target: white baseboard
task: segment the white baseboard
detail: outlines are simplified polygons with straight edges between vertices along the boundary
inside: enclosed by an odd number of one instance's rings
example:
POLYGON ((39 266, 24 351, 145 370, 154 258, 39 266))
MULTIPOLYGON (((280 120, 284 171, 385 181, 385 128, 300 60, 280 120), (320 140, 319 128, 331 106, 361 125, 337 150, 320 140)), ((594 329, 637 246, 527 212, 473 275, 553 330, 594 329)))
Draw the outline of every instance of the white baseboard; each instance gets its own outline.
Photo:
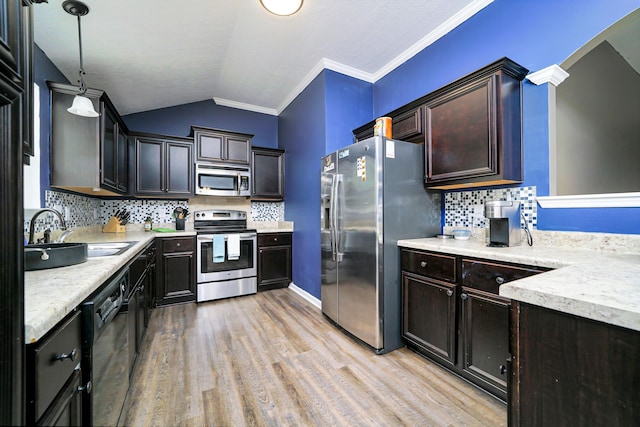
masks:
POLYGON ((292 282, 291 282, 288 288, 299 295, 306 300, 321 310, 321 300, 320 300, 309 293, 303 289, 299 287, 292 282))

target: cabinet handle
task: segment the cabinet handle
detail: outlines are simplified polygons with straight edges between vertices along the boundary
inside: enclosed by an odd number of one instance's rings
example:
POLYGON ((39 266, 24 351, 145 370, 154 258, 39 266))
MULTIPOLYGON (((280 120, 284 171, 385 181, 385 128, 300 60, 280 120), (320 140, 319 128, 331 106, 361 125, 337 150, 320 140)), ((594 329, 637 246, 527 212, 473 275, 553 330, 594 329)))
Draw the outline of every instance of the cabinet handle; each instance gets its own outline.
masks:
POLYGON ((461 295, 461 299, 463 300, 467 300, 468 299, 468 295, 466 293, 462 293, 461 295))
POLYGON ((59 355, 53 357, 53 361, 54 360, 64 361, 66 359, 70 359, 68 360, 74 361, 77 354, 77 350, 74 348, 70 353, 66 354, 63 353, 59 355))
POLYGON ((501 376, 502 375, 506 374, 507 370, 507 367, 504 365, 500 365, 499 367, 500 371, 501 376))
POLYGON ((505 279, 503 277, 499 276, 495 278, 495 280, 498 285, 503 285, 501 284, 505 283, 505 279))
POLYGON ((85 390, 87 394, 90 394, 92 390, 92 382, 90 381, 89 380, 85 386, 79 386, 76 391, 79 393, 85 392, 85 390))
POLYGON ((177 243, 176 246, 179 247, 182 245, 179 243, 177 243))
POLYGON ((427 266, 427 262, 425 261, 421 261, 420 264, 420 266, 424 268, 425 267, 427 266))
POLYGON ((273 240, 275 241, 273 242, 276 242, 278 241, 278 238, 276 237, 275 236, 273 240))
POLYGON ((451 297, 453 295, 453 291, 449 289, 446 292, 448 297, 451 297))

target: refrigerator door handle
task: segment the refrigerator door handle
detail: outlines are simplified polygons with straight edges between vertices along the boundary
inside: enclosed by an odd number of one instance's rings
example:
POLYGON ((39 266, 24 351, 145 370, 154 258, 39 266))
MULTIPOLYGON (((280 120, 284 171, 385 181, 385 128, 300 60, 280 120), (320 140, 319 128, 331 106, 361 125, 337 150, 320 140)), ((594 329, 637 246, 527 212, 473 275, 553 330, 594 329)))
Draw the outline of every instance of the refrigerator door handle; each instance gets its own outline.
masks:
POLYGON ((334 215, 335 221, 335 254, 336 252, 335 261, 337 262, 341 262, 343 258, 344 253, 340 251, 341 245, 341 230, 339 226, 340 206, 340 187, 343 182, 343 174, 336 174, 335 187, 335 193, 334 197, 335 205, 334 215))
POLYGON ((332 260, 334 262, 336 262, 336 221, 336 203, 337 199, 336 195, 337 183, 336 176, 334 173, 332 176, 331 190, 329 210, 329 225, 331 246, 332 260))

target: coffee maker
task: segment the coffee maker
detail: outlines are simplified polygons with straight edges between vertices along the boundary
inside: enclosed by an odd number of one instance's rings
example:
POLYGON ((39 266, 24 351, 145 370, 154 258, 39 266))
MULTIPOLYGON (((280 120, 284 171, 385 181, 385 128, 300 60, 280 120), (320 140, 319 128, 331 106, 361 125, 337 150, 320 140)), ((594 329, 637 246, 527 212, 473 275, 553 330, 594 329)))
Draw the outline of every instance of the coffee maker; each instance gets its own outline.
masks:
POLYGON ((501 247, 516 246, 521 244, 522 238, 520 216, 520 201, 503 201, 495 200, 485 202, 485 216, 489 221, 489 227, 488 246, 495 247, 501 247))

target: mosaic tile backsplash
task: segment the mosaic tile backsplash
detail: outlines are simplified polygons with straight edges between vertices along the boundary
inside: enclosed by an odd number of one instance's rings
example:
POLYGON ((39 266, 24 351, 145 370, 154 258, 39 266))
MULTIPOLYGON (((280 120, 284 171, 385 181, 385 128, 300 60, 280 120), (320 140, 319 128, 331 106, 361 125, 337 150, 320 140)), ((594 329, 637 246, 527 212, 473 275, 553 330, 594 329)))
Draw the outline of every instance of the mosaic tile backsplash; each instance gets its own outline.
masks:
MULTIPOLYGON (((126 209, 130 214, 129 222, 135 224, 143 224, 147 216, 151 216, 153 224, 166 224, 174 222, 172 214, 176 207, 181 207, 189 209, 189 200, 146 200, 130 199, 105 200, 68 193, 53 191, 45 191, 45 207, 56 209, 64 216, 66 224, 70 228, 88 227, 98 225, 103 225, 120 209, 126 209)), ((250 202, 251 221, 284 221, 284 202, 250 202)), ((53 214, 42 214, 37 218, 35 232, 42 232, 48 228, 53 230, 60 229, 60 220, 53 214)), ((195 209, 222 208, 219 206, 201 206, 197 203, 193 203, 195 209)), ((24 220, 24 233, 29 231, 30 220, 24 220)), ((229 208, 238 209, 237 205, 229 208)))
POLYGON ((536 186, 524 187, 478 190, 468 191, 444 192, 445 210, 445 219, 444 223, 445 227, 487 228, 489 224, 484 214, 484 202, 492 200, 517 201, 521 201, 521 212, 523 213, 529 227, 535 229, 537 225, 537 217, 536 186))

